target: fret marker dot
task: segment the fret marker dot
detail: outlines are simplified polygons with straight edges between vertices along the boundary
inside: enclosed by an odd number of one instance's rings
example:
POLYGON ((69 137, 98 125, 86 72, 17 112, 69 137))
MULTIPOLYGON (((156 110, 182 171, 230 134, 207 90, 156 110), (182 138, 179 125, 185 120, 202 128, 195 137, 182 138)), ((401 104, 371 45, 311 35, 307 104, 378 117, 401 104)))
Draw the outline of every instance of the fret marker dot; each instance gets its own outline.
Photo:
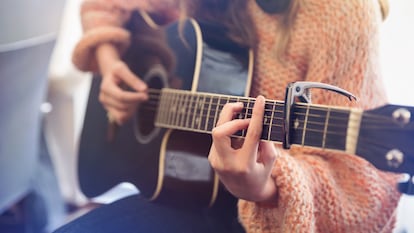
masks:
POLYGON ((298 118, 296 118, 294 124, 294 128, 297 129, 298 128, 300 124, 298 118))

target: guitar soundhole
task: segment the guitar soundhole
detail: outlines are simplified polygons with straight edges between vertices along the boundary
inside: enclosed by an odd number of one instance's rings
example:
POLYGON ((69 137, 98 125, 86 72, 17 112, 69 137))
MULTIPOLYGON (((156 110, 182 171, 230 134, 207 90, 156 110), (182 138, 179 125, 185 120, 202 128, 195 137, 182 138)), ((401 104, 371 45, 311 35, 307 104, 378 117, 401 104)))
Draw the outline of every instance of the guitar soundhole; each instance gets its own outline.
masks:
POLYGON ((161 65, 157 65, 150 69, 147 73, 143 79, 147 84, 149 88, 149 100, 141 105, 138 109, 135 115, 134 122, 134 130, 136 138, 141 144, 147 144, 159 134, 160 128, 156 127, 154 123, 157 112, 159 102, 160 92, 162 88, 167 86, 167 75, 164 69, 161 65))

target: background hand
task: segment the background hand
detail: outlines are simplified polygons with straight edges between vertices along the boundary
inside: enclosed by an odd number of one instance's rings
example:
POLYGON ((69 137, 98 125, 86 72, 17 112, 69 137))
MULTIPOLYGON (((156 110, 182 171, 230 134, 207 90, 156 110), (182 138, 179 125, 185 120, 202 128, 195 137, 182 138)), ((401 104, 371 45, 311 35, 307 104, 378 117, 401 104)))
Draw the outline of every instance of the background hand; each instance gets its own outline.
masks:
POLYGON ((129 68, 120 58, 119 52, 113 44, 107 43, 105 44, 101 44, 96 50, 96 58, 99 65, 99 71, 102 76, 101 89, 99 96, 100 101, 108 112, 109 120, 121 125, 131 118, 137 109, 138 104, 148 99, 147 89, 147 85, 129 69, 129 68))
POLYGON ((106 71, 103 75, 103 79, 100 92, 99 99, 106 109, 112 120, 121 125, 131 118, 137 109, 138 105, 142 102, 148 100, 147 85, 142 80, 133 73, 123 61, 119 60, 113 63, 106 71))

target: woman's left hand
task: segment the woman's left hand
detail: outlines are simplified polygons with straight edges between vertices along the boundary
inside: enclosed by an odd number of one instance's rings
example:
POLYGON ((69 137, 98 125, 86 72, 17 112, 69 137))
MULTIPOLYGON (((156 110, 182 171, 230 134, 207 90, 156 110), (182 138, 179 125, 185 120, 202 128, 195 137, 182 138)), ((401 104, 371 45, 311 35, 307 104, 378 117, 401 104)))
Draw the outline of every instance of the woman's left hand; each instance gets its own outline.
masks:
POLYGON ((222 182, 231 193, 239 198, 251 201, 259 202, 271 200, 276 194, 276 187, 272 178, 271 173, 277 154, 277 150, 272 142, 265 142, 260 140, 263 126, 264 107, 265 101, 263 95, 256 98, 251 119, 234 119, 234 116, 243 109, 243 103, 229 103, 224 106, 222 110, 216 126, 212 133, 213 142, 208 159, 209 158, 210 163, 222 182), (236 147, 232 141, 237 140, 231 137, 238 131, 242 130, 247 128, 247 134, 242 145, 236 147))

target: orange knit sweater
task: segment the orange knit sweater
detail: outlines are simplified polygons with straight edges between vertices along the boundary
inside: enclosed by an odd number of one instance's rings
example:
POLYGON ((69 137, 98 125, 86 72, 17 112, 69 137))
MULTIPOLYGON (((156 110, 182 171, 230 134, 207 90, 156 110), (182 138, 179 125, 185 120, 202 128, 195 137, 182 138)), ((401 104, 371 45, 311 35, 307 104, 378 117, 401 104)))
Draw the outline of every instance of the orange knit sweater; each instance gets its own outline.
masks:
MULTIPOLYGON (((386 103, 385 92, 382 85, 378 60, 379 27, 381 22, 381 6, 377 0, 303 0, 296 19, 287 52, 287 58, 282 65, 275 55, 275 47, 278 42, 275 36, 280 16, 266 14, 256 4, 255 0, 249 0, 248 9, 256 26, 259 41, 255 54, 254 76, 251 93, 253 97, 260 93, 271 99, 283 100, 286 85, 290 82, 302 80, 329 83, 345 89, 355 94, 360 100, 356 103, 351 103, 343 97, 324 91, 312 91, 313 103, 369 108, 386 103)), ((278 191, 277 199, 270 205, 239 200, 239 217, 247 232, 303 232, 368 233, 391 232, 395 221, 395 210, 400 196, 395 187, 397 175, 379 171, 366 161, 357 156, 296 147, 282 152, 276 160, 272 175, 278 191)), ((82 70, 97 71, 93 50, 99 43, 108 42, 115 43, 121 51, 129 47, 129 32, 121 27, 128 20, 131 10, 139 8, 149 11, 162 10, 171 18, 177 17, 173 0, 138 0, 134 1, 122 0, 86 0, 82 7, 82 20, 85 32, 84 36, 75 49, 73 59, 76 66, 82 70)))

